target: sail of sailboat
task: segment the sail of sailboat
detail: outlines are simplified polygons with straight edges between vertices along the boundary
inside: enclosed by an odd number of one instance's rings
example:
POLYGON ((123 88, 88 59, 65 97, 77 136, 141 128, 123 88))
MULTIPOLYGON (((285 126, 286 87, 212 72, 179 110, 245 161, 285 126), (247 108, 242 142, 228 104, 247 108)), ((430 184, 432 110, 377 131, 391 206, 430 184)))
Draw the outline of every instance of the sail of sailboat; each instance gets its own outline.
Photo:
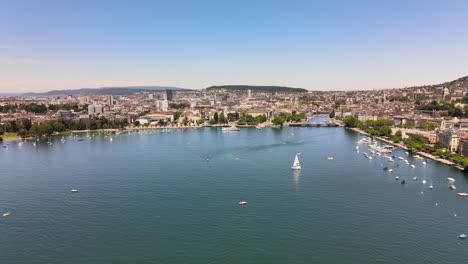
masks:
POLYGON ((294 160, 293 165, 291 168, 294 170, 300 170, 301 168, 298 156, 300 154, 298 153, 297 153, 294 160))

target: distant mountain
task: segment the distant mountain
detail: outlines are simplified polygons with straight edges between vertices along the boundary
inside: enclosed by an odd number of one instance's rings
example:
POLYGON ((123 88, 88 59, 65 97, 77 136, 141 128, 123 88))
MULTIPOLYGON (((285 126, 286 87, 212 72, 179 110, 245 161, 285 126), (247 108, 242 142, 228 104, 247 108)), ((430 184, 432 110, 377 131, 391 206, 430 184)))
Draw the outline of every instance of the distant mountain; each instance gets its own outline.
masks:
POLYGON ((65 90, 54 90, 46 92, 40 93, 25 93, 21 96, 50 96, 71 95, 75 96, 87 94, 100 95, 126 95, 141 92, 146 92, 163 91, 169 89, 176 91, 189 90, 185 88, 165 86, 129 86, 125 87, 112 87, 90 88, 73 89, 65 90))
POLYGON ((219 90, 241 91, 245 91, 249 90, 257 92, 269 92, 271 93, 280 92, 297 93, 308 92, 308 90, 301 88, 294 88, 282 86, 260 86, 240 85, 223 85, 219 86, 212 86, 207 88, 208 91, 219 90))
POLYGON ((21 93, 0 93, 0 97, 4 97, 17 96, 21 95, 21 93))

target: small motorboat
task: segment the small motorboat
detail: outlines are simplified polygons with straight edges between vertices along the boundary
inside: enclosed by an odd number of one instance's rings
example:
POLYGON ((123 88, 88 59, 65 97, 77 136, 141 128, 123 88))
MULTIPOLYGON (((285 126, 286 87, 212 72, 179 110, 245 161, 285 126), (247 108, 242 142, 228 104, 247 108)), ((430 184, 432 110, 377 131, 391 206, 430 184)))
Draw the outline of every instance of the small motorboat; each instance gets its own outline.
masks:
POLYGON ((468 193, 457 193, 459 196, 464 197, 468 197, 468 193))
POLYGON ((396 175, 395 180, 398 180, 399 178, 399 176, 397 176, 396 175))
POLYGON ((392 172, 394 170, 392 169, 388 169, 388 172, 392 172))
POLYGON ((3 217, 7 217, 11 215, 11 213, 9 212, 5 212, 7 213, 3 213, 3 217))
POLYGON ((245 201, 241 201, 237 204, 242 205, 246 205, 249 204, 245 201))
POLYGON ((429 188, 431 191, 433 189, 433 185, 430 185, 429 188))
POLYGON ((467 237, 467 235, 465 234, 460 234, 459 237, 461 239, 466 239, 467 237))
POLYGON ((449 186, 449 189, 452 190, 456 190, 456 186, 452 184, 452 185, 449 186))
POLYGON ((426 180, 422 180, 422 184, 426 184, 426 180))
POLYGON ((451 182, 455 182, 455 179, 451 178, 447 178, 447 180, 451 182))
POLYGON ((76 189, 72 189, 71 192, 73 193, 77 193, 79 191, 76 189))
POLYGON ((428 164, 424 161, 421 163, 424 165, 428 164))
POLYGON ((334 157, 330 156, 328 156, 327 159, 330 160, 334 160, 334 157))
POLYGON ((415 168, 415 165, 413 164, 409 165, 413 168, 415 168))
POLYGON ((415 181, 419 178, 416 176, 414 176, 413 179, 415 181))

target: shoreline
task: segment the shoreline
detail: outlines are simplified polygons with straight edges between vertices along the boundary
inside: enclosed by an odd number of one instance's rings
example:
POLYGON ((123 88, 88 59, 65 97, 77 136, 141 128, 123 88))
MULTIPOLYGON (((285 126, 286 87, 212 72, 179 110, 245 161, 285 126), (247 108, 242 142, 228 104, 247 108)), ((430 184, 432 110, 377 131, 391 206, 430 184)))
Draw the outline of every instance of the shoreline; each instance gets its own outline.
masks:
POLYGON ((444 159, 422 151, 414 151, 410 149, 403 144, 399 143, 396 143, 390 140, 377 136, 372 136, 364 131, 361 130, 357 128, 345 128, 351 130, 360 134, 373 137, 388 144, 395 146, 399 148, 413 152, 421 156, 423 156, 432 160, 443 163, 443 164, 451 166, 462 171, 465 169, 461 166, 449 160, 444 159))

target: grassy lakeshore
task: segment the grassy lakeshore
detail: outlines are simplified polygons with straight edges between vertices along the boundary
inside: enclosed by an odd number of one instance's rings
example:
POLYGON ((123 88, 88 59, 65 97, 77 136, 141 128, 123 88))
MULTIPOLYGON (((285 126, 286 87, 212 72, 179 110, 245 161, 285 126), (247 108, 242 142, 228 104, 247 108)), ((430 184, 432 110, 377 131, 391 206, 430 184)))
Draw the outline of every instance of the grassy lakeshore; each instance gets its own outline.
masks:
POLYGON ((13 141, 22 139, 17 135, 17 133, 8 132, 1 135, 0 136, 2 139, 3 137, 3 141, 13 141))

